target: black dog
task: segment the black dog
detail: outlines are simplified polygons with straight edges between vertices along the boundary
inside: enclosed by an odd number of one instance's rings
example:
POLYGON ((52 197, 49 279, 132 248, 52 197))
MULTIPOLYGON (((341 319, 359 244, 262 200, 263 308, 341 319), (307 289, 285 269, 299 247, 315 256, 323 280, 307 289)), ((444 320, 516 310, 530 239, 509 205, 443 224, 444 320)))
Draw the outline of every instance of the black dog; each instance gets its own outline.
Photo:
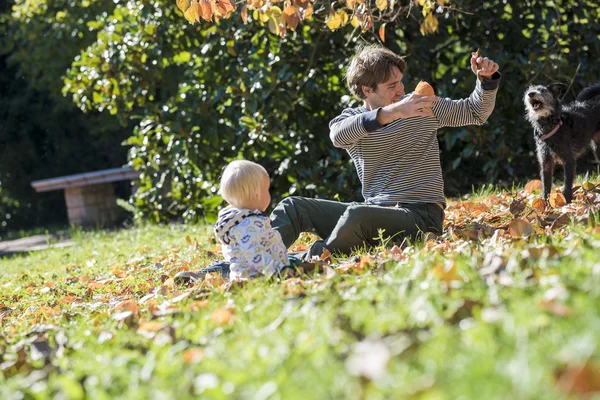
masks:
POLYGON ((592 144, 593 151, 600 142, 600 85, 593 86, 585 89, 580 93, 576 100, 568 104, 562 104, 559 98, 562 85, 558 84, 553 84, 548 86, 531 86, 526 92, 524 98, 527 119, 533 126, 538 158, 540 165, 544 199, 548 199, 552 185, 553 170, 556 162, 563 164, 565 185, 563 193, 567 203, 572 201, 572 187, 575 174, 575 161, 592 144))

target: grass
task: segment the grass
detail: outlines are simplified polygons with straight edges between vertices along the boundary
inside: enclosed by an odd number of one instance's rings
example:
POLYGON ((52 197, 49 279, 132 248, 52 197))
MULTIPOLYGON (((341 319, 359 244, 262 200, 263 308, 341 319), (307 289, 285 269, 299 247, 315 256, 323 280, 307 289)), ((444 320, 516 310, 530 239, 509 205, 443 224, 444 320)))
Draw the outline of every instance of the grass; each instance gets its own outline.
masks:
MULTIPOLYGON (((171 278, 180 270, 200 268, 214 260, 215 247, 209 227, 179 225, 138 227, 118 232, 72 232, 77 246, 0 259, 0 398, 130 399, 189 398, 230 399, 514 399, 562 399, 600 390, 600 277, 598 216, 593 214, 586 225, 576 222, 526 237, 506 237, 496 234, 469 241, 458 238, 450 225, 444 237, 402 249, 379 247, 356 262, 341 258, 323 274, 292 278, 282 282, 255 280, 237 288, 213 276, 191 287, 175 286, 171 278)), ((494 192, 488 189, 478 195, 481 201, 494 192)), ((464 215, 465 220, 483 218, 464 215)))

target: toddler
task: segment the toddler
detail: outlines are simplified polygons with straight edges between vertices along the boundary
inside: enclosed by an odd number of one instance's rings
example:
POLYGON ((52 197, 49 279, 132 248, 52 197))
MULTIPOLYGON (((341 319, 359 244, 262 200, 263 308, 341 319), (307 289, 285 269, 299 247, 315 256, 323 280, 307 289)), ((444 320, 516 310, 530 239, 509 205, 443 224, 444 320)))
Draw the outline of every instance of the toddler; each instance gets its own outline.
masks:
POLYGON ((220 184, 220 193, 229 205, 219 212, 214 231, 222 246, 223 257, 230 263, 230 279, 239 280, 255 277, 260 275, 269 276, 276 274, 288 265, 288 258, 287 251, 280 234, 272 229, 269 217, 264 212, 272 199, 269 192, 270 182, 268 174, 264 168, 258 164, 245 160, 238 160, 230 163, 225 169, 220 184))

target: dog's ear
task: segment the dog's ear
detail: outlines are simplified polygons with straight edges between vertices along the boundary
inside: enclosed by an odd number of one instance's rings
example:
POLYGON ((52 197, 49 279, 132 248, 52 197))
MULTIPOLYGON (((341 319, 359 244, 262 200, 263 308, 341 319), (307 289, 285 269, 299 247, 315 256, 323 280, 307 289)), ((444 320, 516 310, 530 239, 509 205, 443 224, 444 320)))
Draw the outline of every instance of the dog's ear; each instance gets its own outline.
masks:
POLYGON ((565 84, 559 83, 554 83, 549 85, 546 87, 556 95, 556 97, 560 97, 562 94, 565 89, 566 91, 567 86, 565 84))

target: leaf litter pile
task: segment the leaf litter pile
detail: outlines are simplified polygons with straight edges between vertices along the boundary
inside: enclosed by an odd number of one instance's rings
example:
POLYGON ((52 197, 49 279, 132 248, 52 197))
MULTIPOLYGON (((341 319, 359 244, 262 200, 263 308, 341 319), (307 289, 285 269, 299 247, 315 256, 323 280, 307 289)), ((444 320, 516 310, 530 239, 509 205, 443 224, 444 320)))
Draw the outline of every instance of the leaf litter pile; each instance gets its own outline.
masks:
MULTIPOLYGON (((198 269, 218 259, 220 250, 208 235, 195 238, 183 235, 178 246, 144 245, 131 249, 130 257, 114 263, 102 262, 108 255, 92 251, 85 258, 54 265, 40 273, 1 274, 0 282, 0 398, 234 398, 406 398, 410 399, 493 398, 587 398, 600 395, 600 185, 587 181, 574 189, 574 202, 567 205, 561 193, 553 191, 547 203, 540 199, 541 181, 530 181, 522 191, 497 193, 448 204, 444 235, 401 247, 387 243, 373 250, 344 257, 323 253, 316 273, 302 273, 279 280, 255 280, 236 285, 214 273, 189 286, 174 284, 176 272, 198 269)), ((291 250, 303 250, 314 237, 303 236, 291 250)))

